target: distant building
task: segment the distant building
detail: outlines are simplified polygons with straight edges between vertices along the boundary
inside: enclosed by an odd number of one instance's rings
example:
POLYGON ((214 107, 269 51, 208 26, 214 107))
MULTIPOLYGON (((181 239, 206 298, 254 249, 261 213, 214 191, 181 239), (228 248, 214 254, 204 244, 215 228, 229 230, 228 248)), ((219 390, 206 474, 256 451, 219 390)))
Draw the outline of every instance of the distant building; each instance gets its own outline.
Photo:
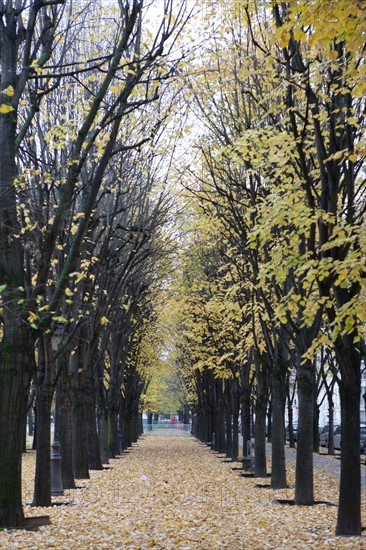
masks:
MULTIPOLYGON (((329 422, 329 412, 328 401, 323 388, 319 393, 317 401, 320 405, 319 414, 319 427, 326 426, 329 422)), ((366 368, 363 362, 362 364, 361 371, 361 388, 360 411, 360 420, 361 424, 366 424, 366 368)), ((334 419, 334 424, 341 424, 341 408, 339 390, 338 384, 335 384, 333 395, 334 419)), ((296 424, 298 420, 298 397, 296 392, 293 401, 293 420, 296 424)), ((287 409, 286 411, 286 424, 287 422, 287 409)))

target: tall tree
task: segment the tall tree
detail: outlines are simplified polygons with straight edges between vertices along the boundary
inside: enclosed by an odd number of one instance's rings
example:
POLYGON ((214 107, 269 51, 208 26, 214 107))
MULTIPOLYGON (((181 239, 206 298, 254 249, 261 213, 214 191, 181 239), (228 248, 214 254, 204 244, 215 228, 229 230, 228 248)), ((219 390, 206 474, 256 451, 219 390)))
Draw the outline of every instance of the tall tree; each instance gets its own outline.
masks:
MULTIPOLYGON (((67 35, 72 17, 72 3, 65 0, 35 0, 29 3, 16 0, 0 3, 1 24, 1 73, 0 142, 3 153, 0 162, 0 192, 2 197, 0 215, 0 284, 3 308, 2 322, 3 328, 0 346, 0 460, 3 466, 0 475, 0 526, 6 527, 24 525, 24 518, 21 502, 21 435, 25 421, 27 395, 34 365, 30 359, 34 351, 34 343, 43 332, 48 330, 59 310, 70 275, 74 271, 109 161, 123 146, 118 140, 123 138, 123 118, 130 112, 158 99, 157 84, 170 73, 170 68, 162 62, 165 46, 171 47, 184 22, 185 5, 181 4, 174 17, 170 0, 162 5, 161 23, 157 25, 156 35, 151 39, 144 31, 142 11, 143 1, 117 2, 114 31, 104 43, 100 58, 72 60, 72 65, 65 61, 63 41, 54 41, 56 29, 67 35), (24 247, 17 236, 22 233, 17 209, 18 199, 17 194, 22 186, 22 167, 16 165, 18 147, 25 135, 31 132, 34 116, 42 107, 42 98, 65 78, 70 76, 76 82, 82 81, 84 73, 90 75, 94 72, 94 78, 79 83, 85 90, 85 108, 68 137, 70 144, 66 167, 54 215, 42 234, 36 279, 28 280, 24 272, 24 247), (63 268, 51 294, 46 292, 55 252, 67 224, 69 212, 74 199, 80 192, 81 206, 63 268), (87 164, 93 158, 94 167, 87 182, 82 180, 87 164), (38 295, 49 300, 40 309, 37 302, 38 295), (20 114, 23 103, 27 106, 27 114, 21 119, 20 114)), ((54 128, 51 148, 61 138, 65 144, 63 130, 56 136, 54 128)))

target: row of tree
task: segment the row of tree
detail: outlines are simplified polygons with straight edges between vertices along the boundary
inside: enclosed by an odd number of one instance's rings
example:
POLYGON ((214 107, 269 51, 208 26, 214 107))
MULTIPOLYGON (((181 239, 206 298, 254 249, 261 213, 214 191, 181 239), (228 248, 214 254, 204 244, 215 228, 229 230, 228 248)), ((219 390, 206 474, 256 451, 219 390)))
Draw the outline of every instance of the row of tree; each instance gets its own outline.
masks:
POLYGON ((174 355, 183 399, 193 405, 197 420, 194 429, 203 440, 213 440, 220 450, 229 444, 231 456, 236 457, 239 405, 245 442, 251 438, 248 409, 254 387, 256 396, 256 469, 261 476, 265 470, 265 423, 269 388, 272 408, 272 487, 285 487, 284 411, 289 372, 295 372, 299 403, 299 415, 295 503, 314 503, 312 460, 316 369, 320 349, 333 359, 340 388, 342 409, 342 467, 337 535, 361 535, 359 428, 361 358, 364 350, 365 294, 365 204, 364 143, 365 83, 364 42, 366 19, 361 0, 351 7, 346 0, 324 3, 293 0, 280 4, 261 1, 216 3, 205 0, 189 26, 185 2, 169 0, 145 7, 142 0, 73 3, 67 0, 0 1, 1 70, 0 95, 0 283, 1 300, 0 375, 0 528, 25 525, 21 496, 21 449, 32 381, 37 403, 37 464, 34 504, 50 503, 49 451, 50 411, 56 388, 57 429, 63 445, 65 486, 120 450, 119 429, 127 444, 136 437, 139 402, 150 382, 150 407, 153 402, 155 361, 161 366, 161 329, 155 327, 162 297, 174 268, 176 304, 167 304, 177 326, 163 353, 174 355), (184 208, 176 215, 175 198, 167 192, 166 182, 178 178, 186 189, 184 208), (194 127, 187 152, 181 120, 194 127), (181 251, 180 261, 172 260, 172 235, 181 251))
POLYGON ((365 168, 365 40, 366 14, 361 2, 301 2, 293 0, 283 3, 249 2, 226 2, 217 10, 207 4, 208 40, 182 76, 185 97, 201 127, 193 133, 195 157, 187 162, 184 180, 191 224, 181 262, 181 314, 178 326, 180 368, 190 390, 197 417, 196 432, 202 439, 210 442, 214 431, 216 448, 225 450, 225 439, 232 457, 237 457, 237 427, 239 406, 243 413, 244 445, 250 438, 249 406, 251 391, 255 387, 256 475, 265 475, 265 428, 268 393, 271 392, 272 434, 272 487, 286 487, 284 447, 284 415, 289 376, 294 372, 299 402, 295 504, 313 505, 313 446, 316 404, 317 363, 324 372, 323 383, 327 384, 331 364, 339 386, 341 401, 342 445, 340 495, 336 534, 341 535, 361 535, 360 424, 361 373, 365 331, 365 168))
POLYGON ((56 389, 56 428, 62 444, 64 485, 73 488, 75 477, 88 477, 88 468, 97 468, 112 455, 120 452, 119 428, 127 446, 136 436, 140 398, 151 368, 148 350, 162 286, 168 274, 172 246, 167 230, 173 215, 173 204, 166 191, 166 178, 173 141, 164 134, 174 99, 168 85, 182 54, 175 46, 188 15, 185 1, 174 9, 172 0, 161 2, 155 9, 139 0, 111 2, 73 2, 65 0, 0 1, 0 49, 1 70, 0 95, 0 282, 1 301, 0 358, 0 527, 17 527, 25 524, 21 493, 21 452, 29 395, 36 394, 37 456, 34 505, 50 505, 50 412, 56 389))

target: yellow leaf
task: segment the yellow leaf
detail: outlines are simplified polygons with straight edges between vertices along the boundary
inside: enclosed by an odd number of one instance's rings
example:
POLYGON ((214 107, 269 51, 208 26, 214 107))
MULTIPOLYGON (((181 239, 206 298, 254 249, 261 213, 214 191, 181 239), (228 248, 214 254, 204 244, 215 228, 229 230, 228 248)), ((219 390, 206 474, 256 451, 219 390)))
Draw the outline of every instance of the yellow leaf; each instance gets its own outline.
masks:
POLYGON ((9 85, 11 86, 9 86, 1 92, 4 94, 10 97, 12 97, 14 94, 14 90, 13 86, 9 85))
POLYGON ((78 220, 80 218, 85 218, 85 214, 84 212, 80 212, 80 213, 75 214, 73 219, 76 220, 78 220))
POLYGON ((331 157, 335 160, 336 160, 342 157, 343 155, 343 151, 338 151, 331 157))
POLYGON ((357 315, 358 319, 362 322, 366 322, 366 310, 361 307, 357 311, 357 315))
POLYGON ((34 321, 38 320, 38 318, 37 314, 34 314, 36 313, 30 311, 29 313, 28 320, 29 323, 33 323, 34 321))
POLYGON ((353 92, 354 97, 359 98, 363 97, 365 95, 366 91, 366 84, 365 82, 361 82, 354 87, 353 92))
POLYGON ((82 272, 75 272, 70 274, 70 278, 71 276, 75 276, 75 282, 76 284, 80 282, 82 279, 86 277, 86 274, 82 272))
POLYGON ((352 317, 348 317, 346 320, 345 328, 347 332, 349 332, 353 329, 355 322, 353 318, 352 317))
POLYGON ((0 107, 0 113, 5 114, 10 113, 8 112, 14 111, 14 109, 13 107, 6 104, 1 104, 0 107))
POLYGON ((74 292, 72 291, 68 288, 66 288, 65 291, 66 296, 70 296, 69 297, 73 296, 74 292))
POLYGON ((101 325, 104 326, 110 321, 106 318, 108 317, 102 316, 101 320, 100 321, 101 325))

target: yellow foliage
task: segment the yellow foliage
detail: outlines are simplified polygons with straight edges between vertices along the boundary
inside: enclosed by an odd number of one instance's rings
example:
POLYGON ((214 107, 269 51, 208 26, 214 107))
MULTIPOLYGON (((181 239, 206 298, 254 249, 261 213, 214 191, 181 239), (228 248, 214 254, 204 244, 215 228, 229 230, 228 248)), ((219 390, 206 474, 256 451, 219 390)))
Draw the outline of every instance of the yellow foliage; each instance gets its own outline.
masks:
POLYGON ((9 85, 6 89, 2 90, 2 92, 1 93, 9 97, 11 97, 13 96, 15 92, 13 86, 9 85))
POLYGON ((0 113, 2 114, 6 114, 15 110, 14 109, 12 106, 5 104, 0 104, 0 113))

